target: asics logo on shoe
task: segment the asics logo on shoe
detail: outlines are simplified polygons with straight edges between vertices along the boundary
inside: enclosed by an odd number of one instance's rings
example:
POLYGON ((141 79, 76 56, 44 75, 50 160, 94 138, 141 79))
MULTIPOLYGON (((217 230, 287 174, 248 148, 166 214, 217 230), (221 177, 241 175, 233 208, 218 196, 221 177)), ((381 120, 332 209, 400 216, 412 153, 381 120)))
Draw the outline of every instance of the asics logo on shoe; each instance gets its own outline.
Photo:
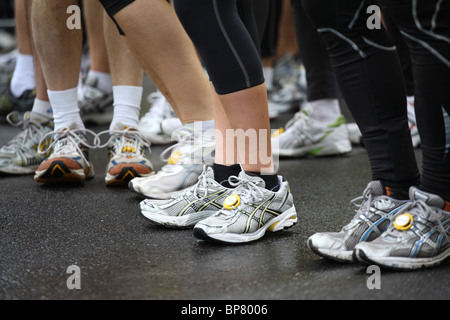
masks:
MULTIPOLYGON (((200 212, 208 209, 212 209, 209 207, 212 206, 216 209, 221 209, 222 207, 222 203, 217 201, 222 197, 222 196, 229 192, 229 189, 225 189, 206 196, 206 197, 201 198, 191 202, 182 209, 178 215, 179 216, 181 216, 185 214, 189 208, 191 208, 196 212, 200 212), (212 200, 207 200, 207 199, 211 199, 212 200)), ((188 201, 187 197, 185 196, 185 200, 188 201)))

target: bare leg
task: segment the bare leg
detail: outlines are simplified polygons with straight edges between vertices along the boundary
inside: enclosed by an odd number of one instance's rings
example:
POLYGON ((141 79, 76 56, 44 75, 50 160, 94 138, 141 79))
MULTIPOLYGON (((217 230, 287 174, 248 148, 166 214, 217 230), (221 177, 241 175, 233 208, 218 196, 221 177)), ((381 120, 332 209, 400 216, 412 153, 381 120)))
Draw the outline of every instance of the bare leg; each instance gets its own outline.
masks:
POLYGON ((16 31, 18 46, 18 52, 19 52, 14 72, 11 81, 10 90, 13 96, 17 98, 21 96, 27 90, 34 90, 36 85, 34 72, 32 50, 31 43, 26 14, 25 0, 15 0, 15 11, 16 31))
POLYGON ((83 3, 83 10, 85 21, 87 40, 89 48, 91 66, 89 70, 93 70, 106 73, 110 72, 108 61, 107 49, 104 35, 103 24, 101 23, 101 19, 104 9, 98 1, 84 0, 83 3))
POLYGON ((143 87, 142 89, 143 74, 143 70, 130 51, 125 41, 124 37, 120 35, 113 21, 104 13, 104 27, 106 43, 107 47, 113 86, 114 106, 114 116, 109 129, 113 130, 115 126, 119 122, 126 126, 136 128, 139 123, 140 108, 142 99, 143 87))
MULTIPOLYGON (((267 109, 268 104, 266 86, 263 84, 258 86, 224 95, 218 95, 229 121, 230 127, 236 134, 239 159, 245 171, 271 173, 275 170, 271 151, 270 122, 267 109), (239 141, 245 141, 247 135, 251 139, 251 143, 239 143, 239 141)), ((216 118, 216 122, 221 120, 216 118)))
POLYGON ((80 29, 68 29, 66 23, 67 15, 66 10, 69 5, 76 5, 78 1, 68 0, 55 1, 47 0, 34 0, 32 8, 32 22, 33 34, 36 47, 41 63, 44 76, 48 89, 48 94, 53 110, 55 125, 55 129, 59 129, 67 126, 74 122, 81 128, 85 128, 79 113, 77 90, 80 69, 82 49, 82 33, 80 29))
POLYGON ((165 96, 183 123, 213 119, 213 104, 208 81, 199 61, 192 43, 185 32, 173 10, 167 2, 156 0, 137 0, 117 13, 114 17, 124 31, 131 49, 145 71, 165 96))

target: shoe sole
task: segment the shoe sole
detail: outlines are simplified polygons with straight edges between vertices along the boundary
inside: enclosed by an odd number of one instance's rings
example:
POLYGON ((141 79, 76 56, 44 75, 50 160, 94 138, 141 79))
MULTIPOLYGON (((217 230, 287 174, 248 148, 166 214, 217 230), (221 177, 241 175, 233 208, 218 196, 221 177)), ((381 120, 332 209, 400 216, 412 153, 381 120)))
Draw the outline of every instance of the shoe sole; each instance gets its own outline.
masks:
POLYGON ((176 191, 166 193, 156 194, 145 194, 135 189, 131 180, 128 184, 128 188, 135 193, 146 199, 166 200, 171 199, 174 195, 175 197, 177 196, 181 193, 190 188, 192 186, 187 187, 184 189, 176 191))
POLYGON ((84 169, 69 169, 64 161, 65 160, 56 160, 51 163, 47 169, 41 171, 37 171, 34 178, 36 182, 47 183, 77 183, 84 182, 85 180, 93 178, 94 174, 92 164, 87 174, 84 169))
POLYGON ((349 251, 335 250, 321 249, 314 246, 311 239, 308 239, 307 244, 308 248, 314 253, 324 258, 338 262, 343 263, 355 263, 356 259, 355 261, 353 255, 353 250, 349 251))
POLYGON ((332 143, 320 143, 313 146, 309 146, 301 148, 289 149, 283 149, 273 150, 274 155, 278 155, 282 157, 299 157, 316 156, 314 157, 328 156, 341 155, 349 153, 353 150, 349 138, 344 140, 336 141, 332 143))
POLYGON ((160 213, 141 210, 141 215, 145 220, 155 224, 160 225, 171 228, 193 228, 198 222, 207 218, 211 216, 218 211, 205 211, 187 215, 185 216, 169 216, 160 211, 160 213))
POLYGON ((362 249, 358 248, 354 250, 354 258, 363 264, 370 265, 378 265, 389 269, 409 271, 414 270, 424 269, 434 267, 441 264, 445 260, 450 257, 450 248, 448 248, 443 252, 435 257, 425 258, 417 258, 395 257, 368 257, 362 249))
POLYGON ((194 236, 199 239, 208 241, 210 240, 215 242, 236 244, 241 243, 246 243, 258 240, 264 236, 267 231, 274 232, 282 231, 290 228, 294 226, 297 222, 297 216, 296 211, 294 206, 286 211, 278 217, 274 218, 271 222, 266 224, 265 226, 250 234, 237 234, 233 233, 213 234, 208 234, 201 226, 197 227, 194 227, 194 236))
POLYGON ((0 167, 0 171, 1 173, 17 175, 26 175, 35 173, 38 168, 38 166, 23 167, 15 166, 3 166, 5 167, 0 167))

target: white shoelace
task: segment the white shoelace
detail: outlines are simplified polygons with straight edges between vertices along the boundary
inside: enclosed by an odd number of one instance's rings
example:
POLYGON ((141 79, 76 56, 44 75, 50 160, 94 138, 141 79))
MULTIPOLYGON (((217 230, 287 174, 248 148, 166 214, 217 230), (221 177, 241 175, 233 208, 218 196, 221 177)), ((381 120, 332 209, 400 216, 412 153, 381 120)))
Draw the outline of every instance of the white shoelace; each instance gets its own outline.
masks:
MULTIPOLYGON (((439 218, 439 210, 432 207, 427 204, 422 200, 418 200, 410 203, 408 208, 408 212, 414 217, 422 218, 426 221, 437 224, 438 227, 437 230, 444 235, 448 243, 450 243, 450 238, 447 231, 439 218)), ((399 238, 399 231, 393 228, 389 230, 383 235, 386 237, 390 236, 392 237, 399 238)), ((418 223, 424 224, 419 221, 418 223)))
POLYGON ((151 152, 150 143, 148 143, 140 132, 132 128, 126 128, 123 130, 106 130, 101 132, 96 135, 96 148, 103 148, 109 145, 113 140, 118 138, 120 139, 119 146, 119 151, 123 153, 123 151, 127 144, 134 147, 135 151, 131 153, 141 154, 140 153, 137 146, 140 142, 144 148, 147 148, 149 152, 151 152), (102 144, 101 143, 100 137, 105 134, 109 134, 109 138, 106 143, 102 144))
POLYGON ((89 167, 91 166, 89 162, 84 155, 80 147, 80 145, 84 146, 90 149, 95 149, 98 144, 97 141, 98 137, 97 137, 96 133, 88 129, 82 129, 64 128, 59 130, 50 132, 43 136, 38 146, 38 154, 45 154, 51 150, 55 153, 59 153, 68 154, 74 152, 74 151, 82 157, 84 161, 89 167), (91 145, 86 141, 79 136, 81 135, 85 137, 87 133, 91 134, 94 138, 94 145, 91 145), (52 138, 52 142, 43 149, 42 148, 42 144, 50 137, 52 138))
MULTIPOLYGON (((195 161, 199 161, 198 164, 204 163, 200 160, 203 159, 203 149, 210 143, 214 145, 213 141, 202 139, 200 135, 196 135, 194 131, 183 127, 178 129, 174 132, 172 136, 176 137, 177 143, 169 147, 162 152, 160 156, 161 161, 168 162, 172 155, 173 151, 178 151, 180 155, 177 161, 177 165, 190 165, 195 164, 195 161)), ((173 165, 167 164, 160 169, 163 171, 171 172, 173 169, 173 165)))
POLYGON ((15 150, 22 149, 27 141, 30 139, 35 139, 37 134, 39 134, 44 128, 42 124, 32 119, 28 111, 23 118, 23 119, 16 122, 13 120, 15 116, 20 117, 20 113, 14 111, 9 114, 6 118, 7 122, 11 125, 15 127, 22 126, 24 130, 13 138, 13 139, 8 142, 8 144, 3 147, 6 150, 15 150))

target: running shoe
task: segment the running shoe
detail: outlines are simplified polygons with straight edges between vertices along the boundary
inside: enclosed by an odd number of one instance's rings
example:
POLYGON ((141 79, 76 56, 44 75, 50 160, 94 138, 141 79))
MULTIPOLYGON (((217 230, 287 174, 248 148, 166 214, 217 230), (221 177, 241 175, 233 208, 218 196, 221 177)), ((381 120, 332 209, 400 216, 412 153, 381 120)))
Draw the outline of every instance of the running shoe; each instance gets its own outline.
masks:
POLYGON ((171 142, 171 132, 166 132, 162 126, 162 122, 167 119, 174 119, 178 120, 176 129, 182 126, 182 125, 173 110, 171 106, 161 92, 157 91, 158 92, 151 93, 148 97, 148 101, 150 102, 151 106, 149 110, 140 120, 138 129, 145 138, 153 144, 167 144, 171 142))
POLYGON ((97 78, 88 75, 82 87, 82 97, 79 102, 80 112, 83 122, 88 123, 93 123, 97 125, 108 124, 112 121, 113 115, 113 93, 108 93, 103 91, 97 87, 97 78))
POLYGON ((300 62, 291 55, 288 54, 277 60, 274 66, 274 89, 269 96, 269 114, 273 114, 285 112, 300 106, 301 102, 306 99, 306 89, 303 75, 305 72, 300 62))
POLYGON ((269 112, 272 113, 278 112, 279 113, 287 112, 293 109, 300 107, 301 103, 305 100, 306 96, 304 92, 302 92, 298 83, 294 82, 285 84, 281 89, 273 93, 269 97, 268 102, 269 112))
POLYGON ((212 164, 213 158, 213 153, 215 149, 215 144, 214 140, 206 139, 202 138, 201 134, 196 132, 192 128, 183 127, 175 132, 176 139, 178 143, 168 148, 161 154, 161 158, 166 164, 154 175, 143 178, 136 178, 130 181, 129 188, 138 194, 147 198, 158 199, 168 199, 190 187, 196 183, 203 170, 203 164, 212 164), (169 159, 165 159, 166 154, 170 154, 169 159))
POLYGON ((287 122, 286 129, 281 128, 272 135, 273 154, 286 157, 304 157, 309 155, 316 156, 322 156, 339 155, 351 152, 352 148, 347 129, 345 125, 345 119, 340 115, 335 122, 325 127, 308 116, 307 112, 304 110, 295 114, 294 118, 287 122))
POLYGON ((308 247, 315 253, 323 257, 340 262, 353 262, 353 250, 358 243, 372 241, 377 238, 392 225, 396 216, 402 212, 407 205, 408 201, 403 201, 397 200, 385 195, 384 189, 382 185, 379 181, 371 181, 364 191, 362 196, 350 201, 358 208, 354 217, 348 225, 344 226, 340 232, 329 232, 317 233, 310 237, 307 242, 308 247), (362 201, 359 205, 358 201, 362 201))
POLYGON ((38 147, 40 150, 48 137, 53 137, 51 143, 41 152, 45 153, 51 150, 50 156, 45 160, 41 164, 36 171, 34 178, 36 182, 49 183, 62 183, 83 182, 94 177, 94 169, 92 164, 89 160, 89 148, 96 147, 90 145, 87 140, 86 134, 89 133, 96 137, 95 133, 87 129, 80 129, 76 123, 72 123, 69 127, 61 130, 51 132, 45 135, 38 147))
POLYGON ((127 185, 130 180, 137 177, 147 177, 153 174, 153 164, 145 157, 145 150, 150 146, 136 129, 126 127, 122 123, 117 123, 112 131, 108 130, 100 133, 96 136, 100 139, 100 136, 105 133, 112 134, 106 144, 97 146, 100 148, 107 146, 109 151, 109 162, 107 166, 105 182, 107 186, 118 186, 127 185))
POLYGON ((369 243, 361 243, 356 246, 354 252, 355 256, 360 262, 374 264, 393 269, 408 270, 427 268, 439 265, 450 256, 450 204, 438 196, 433 194, 422 191, 414 187, 410 187, 410 202, 406 210, 400 215, 398 215, 393 224, 382 236, 369 243))
POLYGON ((197 223, 194 228, 194 236, 200 239, 228 243, 245 243, 258 240, 264 236, 267 231, 272 232, 282 231, 295 225, 297 221, 297 215, 288 183, 279 176, 279 191, 266 190, 264 180, 259 177, 248 175, 242 170, 238 176, 233 176, 229 178, 230 185, 235 187, 230 195, 224 200, 223 208, 214 215, 197 223))
POLYGON ((180 194, 168 200, 152 200, 148 199, 144 200, 140 203, 141 213, 144 218, 154 223, 170 227, 189 228, 195 226, 196 223, 216 213, 222 208, 225 199, 233 190, 225 187, 215 181, 213 169, 209 166, 205 165, 202 173, 199 177, 197 183, 180 194))
POLYGON ((36 90, 25 90, 20 97, 16 97, 12 94, 9 88, 4 92, 3 92, 0 98, 0 115, 5 116, 14 111, 16 111, 20 113, 24 113, 32 110, 33 104, 36 97, 36 90))
MULTIPOLYGON (((22 126, 23 130, 9 141, 6 145, 0 148, 0 172, 11 174, 31 174, 35 172, 38 167, 45 158, 45 155, 37 153, 37 148, 42 138, 53 129, 53 124, 50 118, 35 113, 29 112, 24 115, 22 120, 18 122, 14 122, 10 119, 15 115, 11 114, 7 117, 7 121, 14 126, 22 126)), ((50 139, 46 139, 41 145, 41 149, 50 143, 50 139)))
POLYGON ((18 53, 18 49, 15 49, 7 54, 3 55, 0 56, 0 90, 7 87, 9 88, 11 79, 14 72, 18 53))

